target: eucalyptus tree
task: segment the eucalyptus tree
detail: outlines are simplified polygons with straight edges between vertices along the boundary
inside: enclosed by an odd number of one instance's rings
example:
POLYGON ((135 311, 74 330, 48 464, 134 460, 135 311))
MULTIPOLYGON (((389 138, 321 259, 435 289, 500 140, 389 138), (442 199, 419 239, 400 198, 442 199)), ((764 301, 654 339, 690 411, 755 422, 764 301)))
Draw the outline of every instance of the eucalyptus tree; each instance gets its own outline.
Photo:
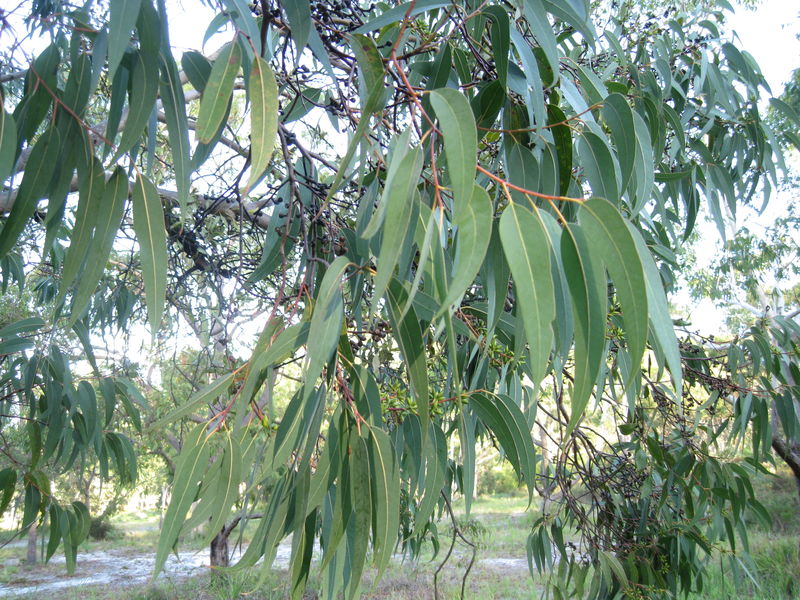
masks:
MULTIPOLYGON (((66 2, 32 2, 29 25, 53 41, 24 68, 7 74, 0 160, 4 189, 0 258, 9 270, 29 255, 21 240, 39 231, 37 247, 59 279, 53 295, 55 328, 92 322, 108 288, 97 284, 123 262, 124 287, 142 300, 154 338, 166 316, 213 306, 175 295, 180 286, 219 298, 200 333, 222 332, 238 308, 224 304, 228 293, 247 293, 248 305, 263 309, 264 327, 245 362, 229 358, 227 370, 154 426, 193 415, 202 417, 183 441, 156 557, 157 572, 188 526, 209 521, 209 536, 257 509, 262 518, 236 568, 269 568, 280 540, 292 533, 292 597, 303 595, 316 541, 320 541, 323 594, 357 596, 369 556, 380 577, 396 550, 418 557, 429 541, 438 549, 437 519, 452 517, 455 495, 472 507, 476 442, 488 438, 500 448, 543 511, 527 538, 530 569, 547 571, 555 594, 580 597, 659 596, 700 588, 706 559, 718 548, 730 546, 734 567, 746 559, 736 535, 746 538, 742 514, 762 511, 748 479, 769 454, 769 400, 699 369, 683 372, 697 352, 677 341, 665 294, 674 282, 675 255, 706 211, 719 221, 777 186, 783 162, 776 136, 759 113, 758 98, 768 89, 752 56, 726 40, 720 12, 682 13, 631 25, 613 4, 596 19, 587 2, 415 0, 404 5, 223 0, 209 5, 208 50, 174 55, 169 5, 162 0, 114 1, 77 8, 66 2), (303 376, 285 412, 273 422, 264 411, 277 380, 300 361, 303 376), (726 460, 720 446, 724 432, 753 440, 754 454, 741 463, 726 460), (714 418, 718 398, 737 407, 729 419, 714 418), (554 454, 545 465, 537 448, 545 437, 554 454), (133 230, 137 245, 121 242, 133 230)), ((770 360, 752 360, 747 365, 769 380, 770 360)))
POLYGON ((62 546, 68 573, 75 572, 77 548, 90 533, 89 489, 76 490, 74 486, 60 486, 66 479, 83 480, 83 475, 111 482, 116 486, 130 489, 137 479, 137 459, 130 438, 123 431, 141 427, 142 396, 129 379, 107 371, 102 372, 89 346, 85 344, 82 359, 76 360, 75 347, 79 339, 88 344, 89 334, 84 322, 76 322, 71 340, 59 332, 47 311, 20 292, 29 280, 34 280, 37 286, 46 286, 48 277, 35 273, 25 276, 18 258, 5 262, 0 284, 2 302, 11 304, 13 298, 22 295, 25 313, 14 319, 6 313, 0 321, 0 481, 0 514, 12 509, 18 516, 18 534, 29 533, 28 562, 36 562, 36 542, 42 522, 48 525, 41 549, 47 560, 62 546), (20 290, 8 288, 12 282, 19 284, 20 290))

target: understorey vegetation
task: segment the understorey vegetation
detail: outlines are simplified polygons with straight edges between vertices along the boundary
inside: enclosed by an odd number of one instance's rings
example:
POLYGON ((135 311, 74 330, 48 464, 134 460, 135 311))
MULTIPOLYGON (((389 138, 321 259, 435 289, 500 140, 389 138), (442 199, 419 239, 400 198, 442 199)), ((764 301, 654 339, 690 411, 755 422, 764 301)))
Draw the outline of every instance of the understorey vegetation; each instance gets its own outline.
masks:
MULTIPOLYGON (((628 2, 421 0, 397 3, 220 0, 198 3, 191 23, 176 22, 177 6, 163 0, 32 0, 1 19, 0 204, 0 512, 20 509, 19 532, 46 534, 47 559, 62 547, 70 570, 100 508, 87 490, 104 485, 111 512, 157 463, 169 479, 154 576, 187 533, 201 527, 214 567, 268 577, 279 542, 292 535, 288 595, 300 599, 311 581, 324 598, 358 597, 367 568, 372 582, 381 578, 397 553, 412 559, 433 548, 450 558, 454 544, 469 557, 462 575, 462 596, 479 549, 469 518, 488 448, 508 461, 534 512, 524 546, 530 568, 553 598, 658 598, 703 591, 712 556, 744 580, 755 570, 748 552, 748 523, 772 520, 751 482, 775 463, 786 464, 800 483, 799 324, 790 299, 756 307, 724 341, 698 335, 672 315, 668 297, 688 268, 682 257, 699 230, 719 236, 734 254, 737 218, 763 209, 786 182, 785 154, 797 140, 797 99, 770 89, 754 60, 725 30, 726 8, 695 3, 640 8, 628 2), (181 28, 197 27, 207 27, 199 49, 185 50, 181 28), (233 562, 230 546, 246 529, 249 545, 233 562)), ((762 264, 728 260, 729 280, 760 300, 754 275, 762 264)))

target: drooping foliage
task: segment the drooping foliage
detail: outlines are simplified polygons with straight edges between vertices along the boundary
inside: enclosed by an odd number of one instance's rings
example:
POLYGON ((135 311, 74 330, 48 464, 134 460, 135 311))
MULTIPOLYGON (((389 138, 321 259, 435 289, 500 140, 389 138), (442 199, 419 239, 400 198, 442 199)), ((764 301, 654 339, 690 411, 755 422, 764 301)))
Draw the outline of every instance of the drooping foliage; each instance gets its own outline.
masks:
MULTIPOLYGON (((741 206, 767 202, 783 164, 776 136, 762 119, 757 102, 767 87, 753 58, 725 38, 721 13, 685 14, 672 10, 645 26, 621 20, 613 5, 593 15, 587 2, 536 0, 493 2, 418 0, 403 4, 223 1, 210 7, 207 51, 174 56, 172 7, 164 0, 115 1, 83 7, 35 2, 29 27, 49 32, 53 42, 6 82, 2 127, 0 260, 5 274, 21 273, 36 252, 50 267, 52 328, 101 328, 135 321, 132 304, 143 303, 152 336, 170 325, 165 304, 188 315, 206 293, 232 314, 224 296, 234 289, 267 315, 251 355, 184 401, 162 423, 196 414, 201 420, 183 440, 156 559, 158 572, 182 533, 212 518, 212 537, 230 515, 261 514, 251 542, 235 568, 269 568, 278 542, 293 533, 292 596, 301 598, 318 539, 324 594, 356 597, 368 559, 382 573, 396 550, 417 557, 429 540, 439 548, 437 521, 460 496, 469 510, 474 493, 476 443, 496 444, 543 511, 527 542, 531 569, 547 570, 559 596, 609 598, 628 592, 655 596, 700 587, 705 559, 721 544, 736 550, 745 511, 762 512, 747 478, 769 453, 772 396, 755 396, 697 367, 697 354, 677 339, 665 293, 672 286, 676 253, 704 213, 720 225, 741 206), (298 359, 303 363, 301 382, 275 429, 263 414, 277 376, 298 359), (722 435, 753 436, 753 456, 739 465, 719 456, 722 435)), ((94 447, 99 456, 111 447, 98 425, 78 429, 92 403, 56 417, 47 385, 29 410, 38 430, 94 447)), ((758 374, 783 374, 753 335, 749 366, 758 374)), ((781 388, 785 434, 798 436, 795 387, 781 388)), ((19 373, 14 357, 30 357, 14 347, 2 363, 9 373, 19 373)), ((14 494, 17 466, 2 482, 7 498, 14 494)), ((44 506, 29 502, 32 521, 44 506)), ((35 362, 32 377, 48 372, 35 362)))

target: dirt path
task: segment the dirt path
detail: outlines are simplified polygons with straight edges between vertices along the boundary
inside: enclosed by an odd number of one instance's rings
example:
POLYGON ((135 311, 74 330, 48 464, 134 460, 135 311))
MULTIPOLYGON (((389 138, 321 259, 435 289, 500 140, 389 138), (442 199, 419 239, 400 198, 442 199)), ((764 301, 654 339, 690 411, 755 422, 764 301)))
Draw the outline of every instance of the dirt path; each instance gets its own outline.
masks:
MULTIPOLYGON (((132 554, 121 549, 107 551, 87 552, 79 554, 75 574, 71 576, 66 576, 64 565, 65 561, 63 556, 55 556, 45 568, 28 571, 20 570, 17 579, 0 585, 0 597, 9 597, 35 593, 41 594, 63 589, 87 585, 113 585, 128 586, 146 583, 152 575, 155 559, 154 553, 140 554, 132 554)), ((178 557, 170 555, 159 579, 179 579, 195 576, 208 571, 209 553, 207 549, 199 552, 179 552, 178 557)), ((291 543, 279 545, 274 565, 277 568, 285 568, 288 564, 291 551, 291 543)), ((231 558, 235 561, 241 555, 237 554, 231 558)))
MULTIPOLYGON (((124 587, 146 583, 152 575, 154 564, 154 552, 134 554, 124 549, 104 551, 86 552, 79 554, 76 571, 73 576, 65 575, 64 556, 56 556, 45 566, 28 571, 21 569, 14 580, 0 585, 0 597, 11 597, 29 594, 46 594, 74 587, 92 585, 113 585, 124 587)), ((174 580, 200 575, 208 571, 209 554, 207 549, 199 552, 180 552, 178 557, 171 554, 159 579, 174 580)), ((507 571, 527 571, 527 561, 522 558, 481 558, 477 561, 486 567, 507 571)), ((279 545, 273 567, 277 569, 288 568, 291 552, 291 540, 279 545)), ((233 563, 241 554, 237 553, 232 558, 233 563)))

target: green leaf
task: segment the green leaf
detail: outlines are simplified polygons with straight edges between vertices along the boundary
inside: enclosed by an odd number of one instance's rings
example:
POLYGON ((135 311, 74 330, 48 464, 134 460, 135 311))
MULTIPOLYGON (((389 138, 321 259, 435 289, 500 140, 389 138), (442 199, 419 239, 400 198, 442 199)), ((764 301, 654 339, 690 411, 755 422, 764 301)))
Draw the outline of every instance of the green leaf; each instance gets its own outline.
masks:
POLYGON ((77 528, 77 520, 73 514, 66 510, 62 510, 59 516, 59 524, 61 537, 64 541, 63 547, 65 555, 66 569, 68 574, 73 574, 76 566, 76 547, 72 542, 72 531, 77 528))
POLYGON ((351 583, 348 596, 351 600, 356 596, 363 571, 368 547, 370 527, 372 523, 372 509, 373 503, 371 489, 370 465, 367 441, 359 435, 354 428, 351 438, 349 461, 350 475, 349 480, 353 511, 350 521, 353 527, 352 534, 348 531, 348 544, 352 551, 348 557, 348 565, 351 583))
POLYGON ((207 58, 197 51, 187 51, 182 56, 181 62, 184 73, 193 87, 202 93, 205 88, 211 72, 212 64, 207 58))
POLYGON ((92 443, 100 433, 100 422, 98 418, 96 395, 93 387, 86 381, 81 381, 77 389, 78 403, 85 421, 88 438, 92 443))
POLYGON ((510 38, 510 25, 509 14, 503 6, 488 6, 482 13, 492 18, 491 33, 491 39, 497 73, 497 79, 505 90, 507 81, 509 60, 510 38))
POLYGON ((59 124, 63 133, 61 142, 71 148, 71 152, 61 154, 59 164, 55 166, 53 179, 51 184, 47 206, 47 212, 44 222, 46 230, 44 243, 41 247, 43 258, 48 257, 50 252, 54 249, 54 242, 61 231, 67 204, 67 197, 71 190, 72 182, 76 164, 80 160, 89 155, 90 151, 87 138, 84 131, 81 131, 76 122, 64 120, 59 124), (75 138, 79 136, 80 141, 75 138))
POLYGON ((329 203, 339 188, 351 163, 356 150, 362 142, 369 142, 367 135, 369 129, 370 121, 369 115, 362 115, 349 143, 346 151, 340 162, 323 204, 323 208, 329 203))
POLYGON ((501 83, 497 80, 493 80, 481 86, 478 92, 471 101, 470 104, 476 119, 477 128, 484 128, 478 130, 478 137, 479 141, 488 133, 486 129, 490 128, 494 125, 501 110, 507 98, 506 93, 501 83))
POLYGON ((571 433, 587 405, 604 358, 607 306, 607 280, 601 259, 591 253, 583 231, 576 224, 564 228, 564 233, 561 238, 561 256, 572 301, 573 314, 575 325, 575 347, 574 354, 575 370, 571 403, 572 411, 567 433, 571 433))
POLYGON ((304 441, 314 425, 324 404, 326 389, 323 385, 315 388, 310 384, 300 389, 294 394, 285 411, 275 435, 274 443, 265 464, 268 472, 283 465, 288 458, 302 446, 304 441), (310 387, 311 391, 307 391, 310 387))
POLYGON ((554 85, 557 81, 560 70, 559 54, 553 29, 547 16, 543 0, 525 0, 524 5, 524 9, 527 22, 530 28, 545 56, 549 67, 555 79, 548 85, 554 85))
MULTIPOLYGON (((330 516, 329 520, 330 524, 325 536, 325 549, 320 566, 320 572, 325 573, 326 569, 334 559, 343 537, 353 516, 352 505, 352 497, 349 484, 350 472, 350 462, 347 455, 336 459, 341 462, 340 472, 337 485, 332 487, 327 502, 326 511, 330 516)), ((346 452, 351 452, 349 442, 349 433, 345 431, 342 435, 342 443, 346 452)))
POLYGON ((469 401, 471 406, 479 418, 495 435, 517 474, 518 478, 526 483, 531 498, 534 491, 535 469, 535 452, 531 435, 525 418, 519 408, 510 398, 501 395, 492 397, 481 393, 471 394, 469 401))
POLYGON ((48 113, 53 102, 52 92, 57 86, 56 74, 61 58, 58 45, 52 42, 34 61, 31 69, 27 70, 23 92, 23 99, 15 108, 13 115, 17 128, 17 141, 14 148, 19 148, 23 142, 30 140, 34 137, 42 122, 48 113), (49 93, 45 86, 51 91, 49 93))
POLYGON ((557 105, 547 104, 548 120, 548 125, 553 135, 558 163, 559 185, 559 194, 565 196, 568 192, 572 178, 572 161, 573 157, 572 138, 572 132, 565 114, 557 105))
POLYGON ((626 340, 629 348, 633 368, 628 377, 627 385, 638 371, 646 345, 648 330, 648 316, 647 285, 641 260, 635 242, 626 222, 618 210, 609 201, 598 198, 592 198, 580 206, 579 219, 582 228, 586 231, 591 251, 600 257, 615 286, 617 295, 621 305, 626 340))
POLYGON ((306 518, 302 530, 293 535, 292 544, 292 556, 290 560, 292 579, 292 591, 291 600, 302 600, 305 594, 314 547, 314 539, 317 529, 318 512, 315 508, 306 518))
POLYGON ((429 423, 427 438, 423 438, 422 451, 425 461, 424 485, 421 491, 422 495, 417 504, 417 509, 414 515, 414 530, 412 535, 418 534, 425 526, 432 515, 439 500, 446 480, 447 472, 447 449, 445 436, 441 429, 434 423, 429 423))
POLYGON ((73 535, 73 542, 76 546, 83 542, 88 536, 91 525, 91 520, 88 509, 84 503, 79 501, 73 501, 72 506, 78 520, 78 526, 73 535))
POLYGON ((594 45, 596 38, 596 33, 590 15, 590 4, 584 0, 571 0, 567 2, 562 2, 554 0, 544 0, 548 10, 550 12, 559 19, 572 26, 580 32, 590 45, 594 45))
POLYGON ((196 135, 200 142, 209 143, 217 131, 226 113, 226 108, 232 93, 235 79, 241 64, 241 50, 235 40, 224 45, 213 65, 209 78, 202 95, 196 129, 196 135))
POLYGON ((794 127, 800 129, 800 115, 795 108, 778 98, 771 98, 769 100, 771 107, 781 113, 785 118, 789 119, 794 127))
MULTIPOLYGON (((400 167, 410 148, 408 142, 410 135, 410 130, 406 130, 395 138, 390 148, 389 155, 386 160, 388 167, 382 195, 376 209, 371 215, 367 224, 363 226, 363 219, 361 219, 357 230, 362 238, 369 239, 376 235, 385 218, 387 204, 389 199, 388 188, 392 186, 395 179, 402 176, 400 167)), ((368 213, 372 195, 367 200, 363 210, 364 219, 368 213)))
POLYGON ((382 231, 380 250, 377 259, 377 274, 375 278, 373 296, 376 300, 382 297, 391 279, 403 248, 403 243, 407 235, 411 221, 412 209, 415 197, 414 193, 418 184, 423 161, 422 150, 416 146, 403 155, 398 166, 390 171, 384 191, 385 218, 382 231))
POLYGON ((107 120, 105 131, 105 137, 108 143, 104 145, 103 157, 105 158, 112 149, 116 138, 121 120, 126 97, 128 95, 129 83, 131 72, 127 65, 128 61, 124 60, 120 65, 116 73, 112 79, 111 94, 111 99, 108 111, 107 120))
POLYGON ((117 377, 114 379, 116 388, 121 395, 123 402, 130 404, 130 408, 126 406, 126 412, 130 418, 134 421, 134 426, 140 429, 140 425, 137 425, 139 418, 138 411, 134 406, 134 404, 145 409, 148 405, 147 401, 139 390, 130 380, 123 377, 117 377))
MULTIPOLYGON (((537 190, 541 189, 539 167, 538 163, 531 150, 519 143, 512 142, 510 137, 504 145, 504 164, 509 182, 516 186, 529 190, 537 190)), ((515 202, 524 205, 529 204, 528 196, 521 192, 511 189, 510 193, 515 202)))
POLYGON ((12 336, 25 335, 30 334, 46 326, 45 321, 39 317, 29 317, 11 323, 0 329, 0 339, 7 338, 12 336))
POLYGON ((372 484, 373 512, 373 563, 378 572, 376 579, 380 579, 391 559, 400 525, 400 479, 397 463, 391 441, 386 433, 380 429, 370 428, 371 445, 369 443, 370 469, 370 479, 372 484))
MULTIPOLYGON (((434 60, 430 63, 411 63, 414 64, 424 65, 427 76, 426 79, 425 88, 428 92, 442 87, 446 87, 453 71, 453 56, 451 44, 446 42, 440 44, 434 60)), ((430 94, 424 94, 421 99, 421 105, 424 111, 429 114, 433 114, 430 99, 430 94)), ((424 118, 422 124, 425 130, 430 129, 430 124, 424 118)), ((498 85, 502 92, 502 87, 498 82, 498 85)), ((472 81, 471 74, 469 80, 472 81)))
POLYGON ((423 437, 426 436, 430 419, 428 378, 425 346, 423 342, 423 335, 417 315, 413 308, 408 308, 404 317, 400 318, 402 306, 406 306, 408 294, 397 280, 393 280, 388 289, 389 320, 392 327, 392 331, 398 343, 403 360, 408 372, 412 393, 418 405, 418 411, 423 437))
POLYGON ((430 100, 439 122, 442 133, 450 183, 452 187, 454 198, 453 210, 455 219, 459 219, 459 212, 465 210, 464 206, 469 203, 473 193, 477 162, 477 133, 475 119, 469 102, 463 94, 451 88, 441 88, 430 93, 430 100))
POLYGON ((636 113, 633 113, 635 131, 637 136, 636 155, 634 170, 634 176, 631 182, 631 190, 635 199, 631 214, 637 215, 651 198, 656 175, 653 170, 654 158, 649 132, 643 118, 636 113))
POLYGON ((307 342, 310 327, 308 322, 303 322, 291 326, 282 331, 262 354, 256 358, 254 365, 251 369, 264 368, 284 360, 289 357, 301 346, 307 342))
POLYGON ((637 252, 642 264, 646 281, 647 297, 651 334, 654 339, 654 344, 661 352, 672 376, 675 391, 680 394, 683 390, 682 379, 682 365, 678 343, 660 273, 651 253, 638 231, 631 223, 625 221, 636 247, 637 252))
MULTIPOLYGON (((527 39, 515 27, 511 27, 510 31, 512 43, 519 56, 521 66, 525 76, 525 90, 521 90, 531 106, 530 112, 533 116, 536 124, 543 124, 547 121, 544 97, 541 91, 544 84, 539 69, 539 65, 527 39)), ((553 75, 551 70, 545 70, 544 76, 551 81, 553 75)), ((513 110, 508 113, 513 114, 513 110)))
POLYGON ((37 520, 42 500, 42 493, 40 489, 39 483, 34 473, 29 472, 24 474, 24 500, 23 517, 19 527, 25 531, 31 527, 37 520))
POLYGON ((160 197, 154 185, 140 173, 135 182, 132 196, 133 204, 134 228, 139 243, 143 279, 145 288, 148 315, 152 336, 155 337, 160 325, 166 297, 168 255, 164 216, 160 197))
POLYGON ((243 0, 222 0, 229 10, 229 15, 236 29, 242 33, 246 40, 247 47, 255 49, 255 55, 262 55, 261 37, 258 24, 249 4, 243 0))
POLYGON ((307 506, 309 510, 319 506, 328 492, 336 475, 332 461, 334 457, 338 460, 339 445, 339 439, 333 427, 330 427, 326 436, 326 441, 324 449, 318 457, 316 470, 312 475, 310 481, 307 506))
POLYGON ((45 555, 45 561, 49 561, 55 553, 61 540, 60 518, 61 508, 55 503, 51 503, 49 510, 49 523, 50 527, 47 548, 45 555))
POLYGON ((208 529, 208 535, 203 541, 204 546, 210 543, 213 537, 215 537, 226 523, 231 507, 239 496, 239 486, 241 482, 242 458, 239 442, 232 434, 229 433, 225 436, 220 468, 220 477, 215 488, 208 491, 215 496, 211 506, 211 519, 208 529))
POLYGON ((172 496, 164 518, 164 524, 159 537, 156 553, 153 579, 157 576, 162 569, 169 553, 177 541, 180 530, 190 507, 195 499, 200 481, 207 467, 210 450, 205 424, 198 424, 185 439, 176 463, 175 475, 172 486, 172 496))
POLYGON ((330 359, 336 349, 341 331, 344 314, 344 308, 341 288, 343 275, 350 263, 345 256, 339 256, 327 269, 320 285, 313 311, 309 333, 308 356, 308 364, 305 374, 305 399, 313 392, 313 384, 322 372, 323 367, 330 359))
POLYGON ((604 198, 615 203, 619 202, 620 190, 617 180, 616 165, 607 143, 599 136, 589 131, 585 131, 578 137, 578 154, 582 161, 585 172, 594 195, 604 198))
POLYGON ((22 338, 12 337, 13 338, 3 340, 0 344, 0 357, 4 357, 24 351, 34 347, 34 342, 31 340, 22 338))
POLYGON ((172 156, 179 202, 182 216, 186 216, 188 207, 190 186, 191 160, 185 98, 176 63, 172 55, 168 52, 161 51, 161 64, 160 95, 164 110, 170 147, 172 156))
POLYGON ((17 135, 15 122, 12 116, 7 113, 0 106, 0 182, 4 182, 11 173, 14 166, 14 161, 17 135))
POLYGON ((118 148, 110 163, 116 162, 124 153, 129 151, 142 136, 143 131, 154 108, 159 88, 159 65, 157 55, 151 52, 137 51, 132 56, 131 88, 128 115, 118 148))
POLYGON ((599 77, 592 69, 577 64, 575 66, 578 76, 578 81, 580 82, 581 90, 584 95, 592 105, 603 103, 608 94, 608 90, 599 77))
POLYGON ((320 101, 320 99, 323 95, 323 91, 319 88, 307 87, 302 87, 288 104, 287 108, 281 118, 281 122, 285 124, 299 120, 306 116, 320 101))
POLYGON ((111 0, 110 5, 109 33, 108 38, 108 67, 109 79, 113 79, 116 70, 124 54, 130 43, 131 33, 139 15, 142 0, 111 0))
POLYGON ((153 430, 158 429, 166 425, 174 423, 183 417, 194 413, 197 409, 206 404, 213 402, 221 395, 227 391, 234 378, 234 373, 229 373, 219 377, 196 392, 187 402, 156 421, 150 426, 153 430))
POLYGON ((423 12, 436 9, 450 5, 450 0, 419 0, 412 3, 407 3, 393 7, 370 21, 354 30, 355 33, 368 33, 376 30, 388 25, 402 21, 404 17, 412 18, 423 12))
POLYGON ((475 185, 470 201, 458 215, 455 224, 458 228, 457 241, 457 246, 453 277, 450 283, 447 296, 443 302, 442 307, 434 318, 435 320, 451 305, 458 301, 473 282, 483 263, 492 233, 493 207, 487 192, 481 186, 475 185))
POLYGON ((87 265, 74 296, 71 315, 69 322, 70 326, 81 316, 89 301, 103 273, 124 213, 125 200, 128 198, 129 184, 126 173, 121 167, 117 167, 106 185, 103 195, 102 202, 98 209, 97 221, 87 258, 87 265))
MULTIPOLYGON (((633 173, 634 163, 636 159, 637 143, 632 112, 626 98, 618 93, 613 93, 603 100, 602 114, 611 132, 611 136, 617 149, 622 177, 619 188, 622 193, 627 189, 630 179, 633 173)), ((608 199, 614 201, 614 197, 603 196, 608 199)), ((596 191, 598 195, 604 195, 596 191)), ((652 161, 650 166, 652 170, 652 161)))
POLYGON ((361 94, 361 105, 363 114, 372 114, 381 112, 385 105, 387 98, 385 86, 385 71, 382 58, 372 38, 357 33, 350 36, 350 43, 359 66, 362 78, 360 82, 362 87, 361 94))
POLYGON ((466 518, 470 518, 471 509, 475 494, 476 462, 476 447, 475 434, 476 418, 474 414, 466 410, 462 410, 458 420, 459 439, 461 446, 462 468, 462 490, 464 498, 465 510, 465 514, 466 518))
POLYGON ((611 571, 621 587, 627 586, 628 580, 622 565, 616 556, 610 552, 602 550, 599 550, 597 556, 604 571, 609 570, 611 571))
POLYGON ((92 71, 89 89, 92 91, 96 90, 101 75, 106 62, 108 43, 108 30, 105 27, 98 32, 93 41, 91 54, 92 66, 92 71))
POLYGON ((64 151, 61 145, 61 137, 56 127, 52 126, 41 135, 33 147, 24 172, 11 212, 0 231, 0 258, 6 256, 15 245, 26 224, 35 211, 40 199, 48 195, 50 186, 54 178, 54 171, 53 166, 58 163, 59 154, 64 151))
POLYGON ((278 103, 278 90, 274 75, 268 63, 259 56, 253 62, 251 74, 249 79, 251 108, 251 172, 249 181, 242 193, 247 194, 252 187, 260 179, 267 167, 275 146, 277 135, 278 103))
POLYGON ((511 270, 516 292, 517 313, 522 319, 529 348, 532 377, 536 385, 543 378, 548 364, 553 340, 552 323, 556 315, 554 284, 551 270, 549 237, 537 209, 533 212, 515 203, 510 203, 500 218, 499 230, 506 258, 511 270))
MULTIPOLYGON (((415 232, 416 236, 415 243, 419 253, 417 261, 417 265, 427 265, 431 253, 432 245, 435 239, 434 234, 439 232, 440 222, 444 219, 442 209, 436 209, 430 210, 429 215, 425 216, 429 209, 424 204, 420 203, 420 213, 418 217, 418 224, 415 232)), ((411 283, 410 292, 399 318, 403 318, 407 310, 412 304, 416 296, 420 289, 420 283, 427 270, 423 268, 417 268, 413 281, 411 283)))
POLYGON ((0 497, 0 515, 3 515, 14 496, 17 479, 17 470, 10 468, 5 468, 0 473, 0 491, 2 491, 2 497, 0 497))
MULTIPOLYGON (((164 43, 162 36, 164 33, 162 18, 157 8, 153 6, 152 0, 143 0, 136 25, 136 34, 139 50, 151 53, 156 59, 162 47, 169 45, 164 43)), ((92 55, 94 61, 94 49, 92 55)), ((155 0, 158 3, 162 0, 155 0)))
POLYGON ((293 0, 293 1, 281 3, 281 5, 286 12, 289 23, 291 34, 291 38, 296 48, 295 65, 299 62, 300 56, 307 45, 311 27, 314 27, 310 8, 308 0, 293 0))

